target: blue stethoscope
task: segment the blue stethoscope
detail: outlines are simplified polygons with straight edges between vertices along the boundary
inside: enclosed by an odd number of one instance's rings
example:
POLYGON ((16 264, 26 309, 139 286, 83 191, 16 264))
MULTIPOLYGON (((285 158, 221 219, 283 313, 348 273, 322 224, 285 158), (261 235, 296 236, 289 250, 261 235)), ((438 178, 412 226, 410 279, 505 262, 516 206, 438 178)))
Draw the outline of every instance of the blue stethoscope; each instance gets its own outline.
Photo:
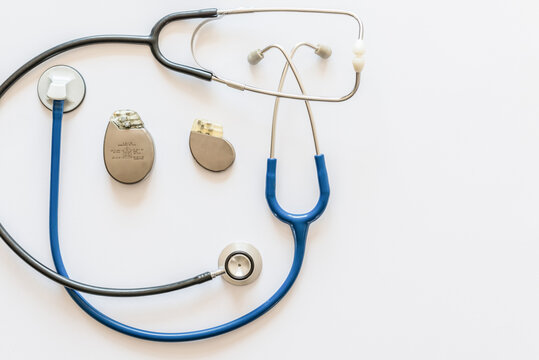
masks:
MULTIPOLYGON (((261 316, 281 300, 290 289, 298 276, 304 257, 309 225, 321 216, 328 203, 330 191, 324 156, 319 153, 313 119, 309 101, 343 101, 354 95, 359 85, 359 76, 364 64, 363 28, 358 18, 352 13, 334 10, 298 9, 245 9, 220 11, 215 8, 177 13, 166 16, 157 23, 149 36, 95 36, 74 40, 55 47, 30 60, 5 81, 0 87, 0 98, 17 81, 36 66, 61 53, 83 46, 101 43, 127 43, 148 45, 159 62, 170 69, 209 81, 214 80, 225 84, 236 89, 276 96, 274 109, 270 157, 267 161, 266 184, 265 196, 272 213, 281 221, 290 226, 294 239, 294 254, 292 266, 285 280, 276 292, 265 302, 245 315, 221 325, 201 330, 176 333, 155 332, 136 328, 119 322, 102 313, 85 299, 80 292, 98 295, 120 297, 154 295, 181 289, 208 281, 220 276, 227 278, 231 283, 242 284, 251 282, 260 272, 261 264, 257 251, 249 246, 227 247, 223 254, 223 266, 216 271, 203 273, 188 279, 158 286, 128 289, 107 288, 86 284, 70 279, 64 264, 59 244, 58 225, 58 201, 62 119, 68 105, 70 112, 74 107, 66 93, 62 97, 62 91, 49 92, 53 117, 52 134, 49 222, 50 245, 56 271, 49 268, 33 257, 17 243, 0 223, 0 236, 9 247, 30 266, 48 278, 64 286, 74 301, 89 315, 107 327, 130 336, 153 341, 176 342, 198 340, 223 334, 247 324, 261 316), (249 63, 254 64, 259 62, 270 48, 279 50, 286 59, 278 91, 264 90, 218 77, 206 69, 189 67, 171 62, 162 55, 159 49, 158 40, 161 30, 172 21, 196 18, 216 19, 228 15, 271 11, 280 12, 286 11, 345 15, 353 17, 359 23, 359 35, 353 49, 354 54, 353 62, 356 78, 353 91, 340 98, 325 98, 305 95, 304 88, 292 60, 297 49, 303 46, 312 48, 320 57, 327 58, 332 53, 328 47, 306 43, 297 44, 289 55, 279 45, 271 45, 261 50, 257 50, 249 55, 249 63), (278 105, 281 97, 304 100, 309 115, 316 150, 315 161, 320 193, 318 202, 311 211, 303 214, 293 214, 286 211, 279 205, 276 196, 276 174, 277 160, 274 156, 274 140, 278 105), (301 89, 301 95, 283 93, 282 89, 288 69, 291 69, 301 89)), ((195 35, 206 22, 204 22, 193 33, 193 44, 195 35)))

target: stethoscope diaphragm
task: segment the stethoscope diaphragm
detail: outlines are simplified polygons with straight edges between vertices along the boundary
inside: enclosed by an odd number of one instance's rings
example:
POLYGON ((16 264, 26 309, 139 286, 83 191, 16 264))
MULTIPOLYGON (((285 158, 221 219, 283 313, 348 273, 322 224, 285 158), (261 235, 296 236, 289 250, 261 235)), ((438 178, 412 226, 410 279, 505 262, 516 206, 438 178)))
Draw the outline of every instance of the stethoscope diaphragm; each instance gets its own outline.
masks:
POLYGON ((234 285, 246 285, 251 283, 258 278, 262 270, 262 258, 259 251, 252 245, 248 243, 237 242, 230 244, 224 248, 219 257, 218 262, 219 268, 225 271, 222 276, 224 280, 234 285))

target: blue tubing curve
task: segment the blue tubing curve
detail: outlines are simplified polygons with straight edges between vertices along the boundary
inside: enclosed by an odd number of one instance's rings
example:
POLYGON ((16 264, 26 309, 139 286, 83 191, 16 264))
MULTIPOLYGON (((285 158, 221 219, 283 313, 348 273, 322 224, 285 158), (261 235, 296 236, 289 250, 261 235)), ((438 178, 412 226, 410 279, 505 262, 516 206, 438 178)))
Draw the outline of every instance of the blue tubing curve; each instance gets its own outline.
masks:
MULTIPOLYGON (((320 199, 312 211, 305 214, 297 215, 288 213, 281 208, 277 202, 275 195, 275 181, 276 159, 268 159, 266 190, 267 201, 274 215, 282 221, 290 225, 294 238, 295 244, 293 261, 290 272, 281 286, 270 298, 258 307, 244 315, 227 323, 206 329, 186 332, 169 333, 150 331, 136 328, 119 322, 109 317, 90 304, 79 292, 66 288, 67 292, 82 310, 102 324, 123 334, 146 340, 166 342, 178 342, 198 340, 220 335, 238 328, 251 322, 264 314, 282 299, 292 286, 298 276, 304 257, 307 233, 309 224, 320 216, 326 207, 329 197, 329 186, 323 154, 315 157, 320 189, 320 199)), ((49 227, 51 251, 55 266, 59 274, 68 277, 63 261, 60 249, 58 231, 58 206, 61 133, 64 101, 54 101, 51 158, 51 169, 49 227)))

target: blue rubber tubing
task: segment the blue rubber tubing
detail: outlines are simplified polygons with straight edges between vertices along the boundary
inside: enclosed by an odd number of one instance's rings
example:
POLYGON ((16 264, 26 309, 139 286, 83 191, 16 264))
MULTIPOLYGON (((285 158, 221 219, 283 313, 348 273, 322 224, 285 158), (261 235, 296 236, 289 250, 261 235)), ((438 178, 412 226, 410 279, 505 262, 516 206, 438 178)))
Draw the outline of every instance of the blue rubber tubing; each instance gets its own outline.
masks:
MULTIPOLYGON (((258 307, 243 316, 221 325, 196 331, 170 333, 150 331, 137 328, 116 321, 100 311, 87 301, 79 292, 66 288, 67 292, 79 307, 98 322, 120 333, 145 340, 165 342, 179 342, 205 339, 229 332, 247 324, 266 313, 282 299, 290 289, 298 276, 304 258, 308 225, 322 214, 327 204, 329 193, 329 188, 323 155, 315 157, 320 188, 320 199, 314 209, 305 216, 290 214, 281 209, 275 198, 275 177, 276 159, 268 159, 268 167, 266 187, 266 197, 272 211, 279 219, 291 226, 295 244, 293 262, 289 273, 280 288, 265 302, 258 307)), ((49 228, 51 252, 57 272, 63 276, 69 277, 63 261, 59 244, 58 227, 58 209, 61 136, 63 109, 64 101, 54 101, 51 158, 50 204, 49 211, 49 228)))

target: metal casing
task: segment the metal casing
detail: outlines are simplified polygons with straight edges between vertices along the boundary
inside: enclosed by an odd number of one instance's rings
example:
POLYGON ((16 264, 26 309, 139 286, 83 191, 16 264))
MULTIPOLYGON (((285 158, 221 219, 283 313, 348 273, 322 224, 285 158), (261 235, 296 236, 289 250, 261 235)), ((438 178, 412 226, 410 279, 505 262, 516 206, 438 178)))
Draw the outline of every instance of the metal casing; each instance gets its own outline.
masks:
POLYGON ((134 184, 144 179, 152 169, 155 155, 153 139, 142 123, 136 112, 130 112, 131 116, 139 119, 136 126, 128 127, 122 125, 118 119, 125 115, 127 111, 115 112, 108 124, 104 140, 103 151, 105 165, 108 172, 114 179, 122 183, 129 184, 134 184))

